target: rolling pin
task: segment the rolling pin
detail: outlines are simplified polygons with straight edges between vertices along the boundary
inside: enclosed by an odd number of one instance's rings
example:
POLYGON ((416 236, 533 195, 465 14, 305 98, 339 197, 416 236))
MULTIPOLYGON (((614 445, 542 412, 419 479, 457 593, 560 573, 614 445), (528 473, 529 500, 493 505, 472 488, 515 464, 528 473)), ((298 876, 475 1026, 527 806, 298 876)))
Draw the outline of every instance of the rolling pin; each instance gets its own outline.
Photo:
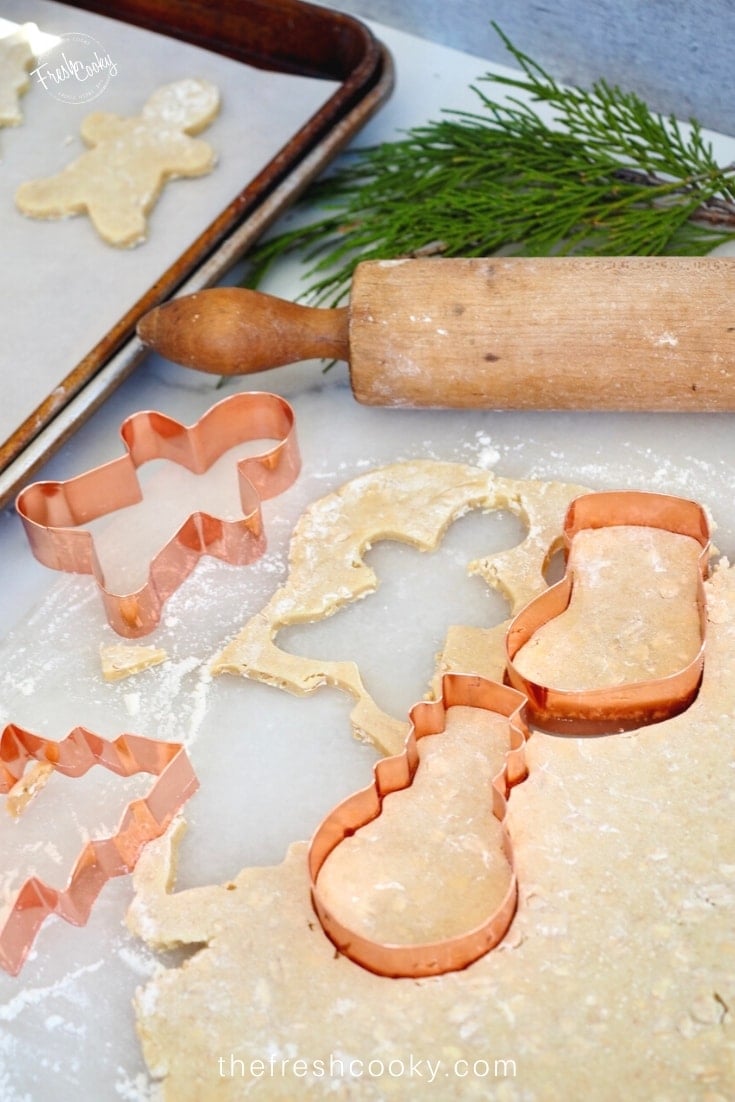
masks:
POLYGON ((697 412, 735 410, 735 258, 526 258, 425 259, 361 262, 354 271, 349 306, 331 309, 303 306, 239 287, 213 288, 173 300, 144 315, 137 330, 142 341, 166 358, 189 367, 222 375, 247 374, 314 357, 348 361, 354 398, 368 405, 450 408, 636 410, 697 412))

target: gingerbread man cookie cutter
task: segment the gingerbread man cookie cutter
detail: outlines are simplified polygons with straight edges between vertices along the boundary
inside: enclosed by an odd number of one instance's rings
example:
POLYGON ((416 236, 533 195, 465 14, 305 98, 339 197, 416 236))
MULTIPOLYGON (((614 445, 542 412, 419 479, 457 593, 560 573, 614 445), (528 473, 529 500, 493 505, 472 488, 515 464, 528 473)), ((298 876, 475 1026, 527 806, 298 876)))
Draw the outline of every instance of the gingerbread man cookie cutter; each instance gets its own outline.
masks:
POLYGON ((183 744, 157 741, 128 733, 110 742, 81 727, 76 728, 61 742, 43 738, 15 725, 7 725, 0 735, 0 793, 8 793, 22 777, 27 764, 32 760, 49 764, 57 771, 71 777, 79 777, 97 764, 125 778, 141 772, 153 774, 157 778, 146 796, 130 803, 124 812, 117 830, 112 836, 88 841, 76 859, 66 887, 60 891, 33 875, 23 883, 0 930, 0 966, 12 975, 18 974, 45 919, 54 914, 74 925, 84 925, 100 892, 108 880, 132 871, 145 844, 163 834, 177 812, 199 786, 183 744))
POLYGON ((525 720, 525 697, 512 688, 478 676, 466 674, 446 674, 442 681, 442 697, 435 701, 423 701, 413 706, 410 713, 411 726, 402 753, 379 760, 373 768, 373 782, 337 805, 319 825, 310 842, 307 859, 313 907, 323 929, 340 953, 372 972, 385 977, 425 977, 463 969, 495 947, 506 934, 517 908, 518 888, 511 843, 505 820, 510 789, 527 777, 525 746, 529 733, 525 720), (482 923, 459 935, 430 942, 411 944, 389 944, 371 939, 339 920, 322 898, 319 887, 319 874, 331 852, 344 840, 381 815, 384 797, 410 786, 420 764, 418 742, 423 737, 444 732, 447 709, 457 705, 481 709, 507 717, 509 746, 502 768, 493 779, 491 788, 492 810, 502 829, 502 847, 510 869, 509 885, 499 905, 482 923))
POLYGON ((700 645, 696 653, 682 668, 667 676, 583 690, 567 690, 540 683, 524 675, 516 665, 516 655, 541 627, 562 614, 569 607, 575 584, 574 570, 568 567, 562 579, 529 602, 513 619, 506 635, 506 681, 527 697, 530 720, 536 725, 557 733, 598 734, 625 730, 661 721, 686 709, 696 696, 703 671, 706 633, 706 600, 704 590, 710 552, 710 524, 699 503, 674 496, 638 491, 611 491, 586 494, 573 500, 567 511, 563 527, 564 548, 567 559, 575 537, 583 530, 620 526, 636 526, 665 530, 694 539, 701 546, 697 562, 697 603, 699 622, 700 645))
POLYGON ((136 413, 123 422, 120 432, 127 452, 120 457, 66 481, 33 483, 20 493, 15 502, 34 556, 51 569, 94 575, 110 625, 120 635, 133 638, 147 634, 158 625, 163 605, 193 570, 200 557, 207 554, 237 566, 252 563, 263 553, 266 543, 260 502, 278 495, 291 485, 301 469, 293 409, 282 397, 264 392, 243 392, 221 400, 189 427, 156 410, 136 413), (243 442, 276 439, 277 444, 238 462, 237 469, 243 516, 229 521, 201 511, 193 512, 151 561, 147 581, 135 593, 115 594, 107 587, 92 535, 83 525, 143 499, 136 469, 154 459, 167 459, 200 475, 228 450, 243 442))

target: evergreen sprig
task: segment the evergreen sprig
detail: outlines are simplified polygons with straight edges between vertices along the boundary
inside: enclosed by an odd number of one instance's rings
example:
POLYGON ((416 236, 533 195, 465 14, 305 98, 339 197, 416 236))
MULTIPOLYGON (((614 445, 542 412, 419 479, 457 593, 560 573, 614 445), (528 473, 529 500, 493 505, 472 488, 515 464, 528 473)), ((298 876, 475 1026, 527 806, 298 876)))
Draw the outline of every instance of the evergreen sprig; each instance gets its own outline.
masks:
POLYGON ((249 285, 257 285, 274 259, 292 251, 302 252, 307 263, 308 296, 315 302, 337 302, 346 294, 354 267, 360 261, 432 254, 447 256, 518 255, 703 255, 735 234, 735 164, 720 168, 695 119, 685 130, 674 117, 653 113, 639 97, 599 79, 590 90, 561 86, 538 64, 519 50, 494 26, 523 75, 486 74, 472 89, 480 99, 482 112, 450 111, 442 119, 407 130, 402 138, 346 154, 336 171, 313 184, 304 198, 322 208, 319 218, 265 241, 252 252, 249 285), (507 91, 503 100, 495 101, 480 85, 503 86, 507 91))

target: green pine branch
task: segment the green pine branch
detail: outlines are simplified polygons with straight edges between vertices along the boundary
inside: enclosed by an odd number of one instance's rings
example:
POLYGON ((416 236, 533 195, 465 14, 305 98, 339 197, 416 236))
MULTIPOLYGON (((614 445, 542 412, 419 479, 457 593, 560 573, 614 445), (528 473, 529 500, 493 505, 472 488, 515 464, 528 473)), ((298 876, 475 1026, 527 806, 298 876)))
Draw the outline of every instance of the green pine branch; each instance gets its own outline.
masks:
POLYGON ((559 85, 542 67, 515 47, 494 25, 521 72, 517 77, 487 74, 472 88, 481 103, 479 112, 447 111, 442 119, 407 130, 402 138, 346 154, 334 172, 313 184, 304 198, 322 212, 315 220, 266 240, 252 251, 248 284, 257 285, 274 259, 297 250, 307 262, 308 295, 314 302, 337 302, 346 295, 354 267, 359 261, 431 254, 446 256, 523 255, 704 255, 735 234, 735 165, 718 166, 696 120, 685 131, 674 117, 653 113, 639 97, 599 80, 589 91, 559 85), (492 99, 493 87, 506 89, 504 99, 492 99))

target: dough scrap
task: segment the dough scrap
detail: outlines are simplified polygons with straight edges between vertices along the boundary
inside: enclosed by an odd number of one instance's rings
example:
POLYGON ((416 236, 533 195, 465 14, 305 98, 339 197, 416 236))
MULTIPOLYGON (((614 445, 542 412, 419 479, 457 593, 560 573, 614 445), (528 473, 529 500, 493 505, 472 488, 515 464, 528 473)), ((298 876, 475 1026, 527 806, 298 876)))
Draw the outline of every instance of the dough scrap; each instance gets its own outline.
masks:
MULTIPOLYGON (((623 735, 574 739, 534 732, 526 749, 530 775, 510 796, 508 818, 520 888, 520 905, 509 934, 498 948, 465 970, 419 981, 379 978, 334 952, 310 906, 305 843, 295 843, 277 867, 243 869, 231 882, 174 893, 175 855, 184 821, 146 848, 134 875, 135 896, 128 915, 129 927, 157 950, 186 945, 195 951, 182 967, 163 968, 136 996, 137 1025, 146 1061, 167 1102, 233 1102, 240 1098, 377 1100, 413 1098, 431 1090, 443 1100, 593 1098, 598 1102, 705 1099, 722 1102, 730 1096, 735 1068, 735 961, 732 938, 735 885, 732 766, 735 728, 735 572, 724 560, 707 583, 708 651, 701 691, 690 710, 663 723, 623 735)), ((469 469, 437 465, 435 491, 446 500, 431 515, 441 526, 471 495, 513 496, 517 510, 538 518, 548 494, 555 498, 543 539, 525 540, 524 557, 516 550, 483 560, 482 575, 500 581, 522 602, 540 586, 540 569, 561 528, 567 489, 498 481, 469 469), (509 560, 518 564, 517 586, 504 568, 509 560), (452 473, 464 486, 452 494, 452 473)), ((270 643, 279 618, 320 607, 301 539, 325 543, 324 521, 331 516, 330 537, 343 532, 341 575, 355 558, 347 521, 362 516, 349 502, 359 480, 308 511, 292 550, 292 572, 256 641, 270 643), (297 606, 299 570, 307 594, 297 606)), ((381 513, 381 489, 366 475, 360 487, 371 500, 372 528, 390 528, 394 516, 381 513)), ((283 656, 262 648, 252 652, 267 676, 285 666, 293 685, 303 686, 283 656)), ((455 656, 471 655, 479 634, 456 627, 450 642, 455 656)), ((497 664, 480 671, 500 678, 503 654, 483 639, 485 658, 497 653, 497 664)), ((428 509, 417 507, 400 532, 420 530, 428 509)), ((362 583, 373 584, 361 559, 353 568, 362 583)), ((378 745, 385 733, 376 713, 378 745)))
POLYGON ((56 175, 23 183, 16 192, 16 204, 23 214, 36 218, 54 219, 86 212, 100 236, 111 245, 129 247, 144 241, 147 231, 146 216, 155 204, 166 181, 174 177, 193 177, 209 173, 217 160, 210 145, 191 136, 204 129, 218 113, 220 100, 218 89, 207 80, 185 79, 158 88, 147 101, 140 115, 126 118, 103 112, 92 113, 83 120, 81 131, 83 140, 90 148, 56 175))
MULTIPOLYGON (((368 472, 310 506, 298 522, 291 543, 288 578, 267 604, 213 660, 212 674, 233 673, 264 681, 298 695, 306 695, 325 685, 336 686, 356 698, 351 720, 356 737, 372 742, 384 754, 401 752, 409 723, 382 712, 368 693, 355 663, 316 660, 294 655, 278 647, 274 637, 285 626, 329 617, 341 607, 374 591, 380 583, 363 555, 379 539, 401 540, 427 552, 437 547, 451 522, 470 509, 507 509, 523 519, 529 531, 519 546, 469 563, 468 573, 477 574, 507 597, 512 615, 546 586, 542 571, 561 538, 561 525, 568 502, 586 490, 580 486, 500 478, 485 470, 462 464, 417 460, 394 464, 368 472)), ((482 659, 475 670, 465 653, 454 669, 486 674, 486 660, 501 654, 506 623, 474 631, 472 651, 482 659)), ((466 652, 461 631, 452 641, 437 672, 437 678, 452 669, 452 646, 466 652)))
POLYGON ((55 770, 54 764, 42 761, 36 761, 27 767, 23 774, 7 793, 6 798, 6 807, 9 813, 13 818, 18 819, 28 805, 42 789, 50 779, 55 770))
POLYGON ((30 88, 29 70, 34 61, 34 55, 29 39, 30 32, 37 30, 34 24, 25 24, 15 31, 0 38, 0 127, 19 125, 23 120, 19 102, 20 96, 30 88))
POLYGON ((100 657, 102 672, 104 680, 110 682, 129 677, 143 670, 167 661, 168 655, 165 649, 153 646, 121 644, 100 645, 100 657))

